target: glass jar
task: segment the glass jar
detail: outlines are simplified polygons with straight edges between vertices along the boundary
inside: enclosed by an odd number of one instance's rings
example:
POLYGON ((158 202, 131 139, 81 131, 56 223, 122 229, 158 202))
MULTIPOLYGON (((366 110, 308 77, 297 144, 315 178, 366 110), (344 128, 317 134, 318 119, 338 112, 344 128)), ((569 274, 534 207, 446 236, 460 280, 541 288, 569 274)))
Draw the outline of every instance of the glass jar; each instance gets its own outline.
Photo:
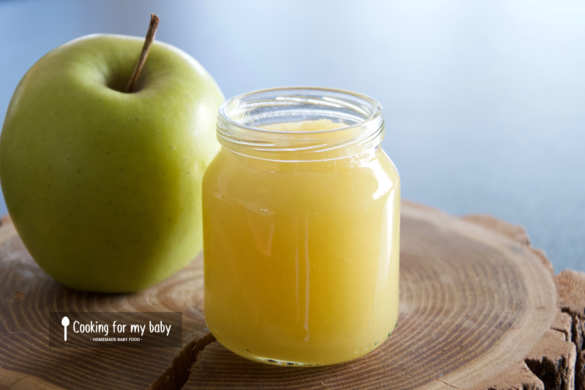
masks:
POLYGON ((380 105, 373 99, 360 94, 332 89, 299 87, 262 90, 234 97, 224 103, 219 112, 217 134, 222 147, 206 171, 203 184, 203 202, 205 313, 208 327, 220 343, 238 355, 262 362, 284 365, 326 365, 351 360, 367 353, 383 342, 394 328, 398 315, 400 187, 398 171, 380 146, 384 128, 380 105))

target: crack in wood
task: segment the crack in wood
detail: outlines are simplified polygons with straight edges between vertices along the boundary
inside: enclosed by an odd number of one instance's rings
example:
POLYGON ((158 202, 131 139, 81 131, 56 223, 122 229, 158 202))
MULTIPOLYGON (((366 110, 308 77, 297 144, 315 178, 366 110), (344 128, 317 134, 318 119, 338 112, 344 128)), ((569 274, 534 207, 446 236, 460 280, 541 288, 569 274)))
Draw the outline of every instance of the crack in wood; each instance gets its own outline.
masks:
POLYGON ((525 362, 528 367, 544 384, 546 389, 555 389, 564 390, 569 389, 571 384, 568 375, 570 369, 567 360, 564 356, 555 362, 546 356, 543 356, 541 360, 533 359, 526 359, 525 362))
POLYGON ((561 306, 561 312, 570 315, 570 331, 553 327, 550 329, 563 335, 566 341, 573 344, 576 351, 576 355, 574 361, 568 361, 565 356, 557 356, 557 359, 552 359, 548 356, 543 356, 539 359, 531 358, 524 359, 528 367, 544 384, 547 390, 560 390, 585 389, 585 316, 582 312, 577 312, 566 306, 561 306), (574 371, 574 376, 570 375, 574 371))
POLYGON ((460 389, 460 388, 445 381, 441 379, 435 379, 439 382, 451 388, 456 389, 460 389))
POLYGON ((194 340, 185 346, 177 356, 176 356, 171 365, 155 382, 153 382, 149 388, 151 390, 180 390, 184 385, 188 379, 192 366, 197 362, 200 352, 207 346, 216 340, 214 336, 210 333, 207 333, 204 337, 194 340))
POLYGON ((561 307, 561 311, 570 315, 572 320, 571 341, 576 347, 577 355, 576 355, 575 378, 575 389, 585 389, 585 315, 580 312, 576 312, 567 307, 561 307))

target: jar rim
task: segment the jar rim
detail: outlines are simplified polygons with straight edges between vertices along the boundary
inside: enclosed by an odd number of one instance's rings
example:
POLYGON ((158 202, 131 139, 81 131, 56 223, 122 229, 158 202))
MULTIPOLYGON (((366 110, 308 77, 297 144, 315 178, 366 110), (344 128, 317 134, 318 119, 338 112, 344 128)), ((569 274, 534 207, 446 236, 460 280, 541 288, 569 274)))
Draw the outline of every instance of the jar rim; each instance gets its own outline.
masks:
POLYGON ((364 126, 380 117, 382 112, 382 106, 377 100, 365 94, 348 90, 334 88, 310 86, 289 86, 287 87, 277 87, 254 90, 236 95, 224 101, 219 108, 219 116, 227 123, 233 126, 248 130, 262 133, 283 134, 315 134, 336 132, 364 126), (338 93, 336 94, 351 96, 369 104, 371 109, 367 117, 358 123, 337 128, 322 130, 288 130, 268 129, 260 127, 247 125, 241 121, 234 119, 226 113, 227 108, 236 102, 245 100, 246 98, 263 95, 269 93, 278 92, 280 91, 284 92, 299 91, 308 91, 328 93, 338 93))
POLYGON ((299 161, 317 159, 335 159, 357 154, 381 143, 384 127, 381 103, 367 95, 346 90, 320 87, 292 86, 257 90, 234 96, 223 103, 219 109, 217 121, 217 137, 221 144, 236 153, 266 159, 280 159, 290 161, 299 161), (333 122, 334 126, 319 129, 319 125, 314 129, 304 127, 297 129, 284 126, 279 129, 278 124, 319 121, 324 119, 333 122))

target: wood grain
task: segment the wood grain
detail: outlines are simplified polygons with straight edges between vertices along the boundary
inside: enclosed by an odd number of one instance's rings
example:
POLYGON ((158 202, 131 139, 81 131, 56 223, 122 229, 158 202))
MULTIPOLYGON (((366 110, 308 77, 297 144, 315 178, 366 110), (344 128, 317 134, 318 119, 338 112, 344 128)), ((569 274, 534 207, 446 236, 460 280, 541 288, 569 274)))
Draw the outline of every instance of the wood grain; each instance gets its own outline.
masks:
POLYGON ((308 389, 361 388, 423 389, 507 388, 532 382, 536 389, 544 389, 543 382, 525 364, 526 357, 534 355, 535 361, 543 354, 565 356, 566 350, 538 350, 544 337, 555 337, 569 349, 573 318, 560 317, 551 266, 541 252, 531 249, 524 230, 486 216, 454 217, 430 208, 405 202, 403 206, 401 252, 400 319, 397 329, 383 345, 364 358, 342 365, 314 368, 287 368, 255 364, 238 357, 207 337, 202 311, 202 267, 200 257, 178 274, 161 284, 139 294, 125 295, 99 295, 75 292, 62 288, 40 270, 28 255, 9 220, 4 220, 0 233, 0 388, 32 388, 60 388, 90 389, 145 388, 150 384, 159 389, 180 388, 185 380, 184 389, 215 388, 298 388, 308 389), (156 355, 136 348, 114 353, 104 349, 86 350, 55 350, 48 347, 47 313, 58 310, 83 311, 183 311, 185 348, 164 351, 156 355), (504 378, 512 378, 507 386, 504 378))
POLYGON ((54 311, 115 312, 183 312, 184 343, 204 336, 205 324, 201 309, 203 300, 202 263, 200 257, 179 273, 155 287, 138 294, 95 294, 79 292, 67 289, 56 283, 34 263, 18 237, 10 220, 5 218, 0 227, 0 368, 0 388, 19 389, 53 389, 49 385, 70 389, 143 389, 156 380, 171 363, 181 348, 158 349, 156 354, 136 347, 97 348, 93 349, 57 348, 49 347, 49 314, 54 311))

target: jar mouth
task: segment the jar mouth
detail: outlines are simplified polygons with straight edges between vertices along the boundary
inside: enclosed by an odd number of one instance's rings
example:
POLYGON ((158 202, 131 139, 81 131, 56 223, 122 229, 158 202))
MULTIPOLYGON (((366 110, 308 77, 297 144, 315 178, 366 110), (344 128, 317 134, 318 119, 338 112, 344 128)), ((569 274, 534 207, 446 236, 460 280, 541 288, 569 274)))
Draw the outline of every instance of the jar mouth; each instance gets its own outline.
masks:
MULTIPOLYGON (((382 107, 376 100, 364 94, 338 89, 315 87, 281 87, 254 91, 238 95, 227 100, 220 106, 217 125, 217 133, 219 141, 230 149, 245 154, 264 152, 278 153, 296 151, 319 153, 324 157, 337 157, 348 154, 351 150, 341 151, 350 147, 354 153, 358 145, 363 148, 375 141, 379 144, 383 131, 382 107), (304 123, 306 126, 299 130, 290 127, 290 123, 304 123), (324 120, 328 125, 310 129, 311 125, 324 120)), ((289 155, 283 159, 291 159, 289 155)))

